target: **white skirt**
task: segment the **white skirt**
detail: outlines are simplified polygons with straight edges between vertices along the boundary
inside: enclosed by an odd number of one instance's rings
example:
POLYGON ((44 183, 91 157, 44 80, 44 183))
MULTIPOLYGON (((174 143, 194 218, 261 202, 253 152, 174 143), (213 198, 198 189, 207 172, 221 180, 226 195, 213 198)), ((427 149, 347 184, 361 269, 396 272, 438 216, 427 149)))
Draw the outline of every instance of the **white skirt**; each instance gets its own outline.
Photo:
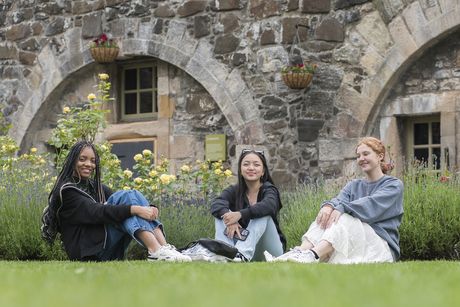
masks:
POLYGON ((330 263, 343 264, 361 263, 384 262, 394 262, 391 251, 387 242, 377 235, 375 231, 367 224, 358 219, 346 214, 342 214, 336 223, 327 229, 321 229, 317 223, 313 222, 308 230, 302 237, 302 241, 307 240, 315 246, 321 241, 324 240, 332 244, 334 251, 326 262, 330 263))

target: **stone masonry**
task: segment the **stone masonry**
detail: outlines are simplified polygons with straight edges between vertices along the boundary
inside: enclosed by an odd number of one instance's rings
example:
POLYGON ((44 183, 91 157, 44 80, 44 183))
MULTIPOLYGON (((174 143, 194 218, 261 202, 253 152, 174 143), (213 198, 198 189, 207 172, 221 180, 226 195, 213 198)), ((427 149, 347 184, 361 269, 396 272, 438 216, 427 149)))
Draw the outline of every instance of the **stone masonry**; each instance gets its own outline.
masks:
MULTIPOLYGON (((114 82, 113 95, 117 98, 117 67, 127 62, 156 59, 160 65, 158 100, 161 106, 158 118, 139 123, 125 123, 118 119, 115 104, 110 126, 102 137, 108 138, 157 136, 159 141, 159 152, 178 162, 204 158, 204 135, 212 133, 225 133, 228 138, 229 161, 234 171, 239 147, 253 145, 266 149, 273 178, 280 184, 344 176, 354 173, 354 145, 359 137, 372 134, 389 142, 399 142, 396 116, 422 115, 415 107, 401 114, 396 108, 402 100, 417 97, 437 97, 440 102, 427 109, 425 113, 443 112, 445 118, 457 119, 456 110, 445 107, 459 88, 459 45, 454 43, 460 23, 460 1, 456 0, 210 0, 125 1, 119 0, 69 1, 5 0, 0 4, 0 101, 7 119, 14 124, 10 133, 24 149, 33 145, 44 149, 47 136, 63 106, 82 104, 98 72, 110 72, 114 82), (295 90, 288 88, 281 79, 280 69, 289 63, 290 55, 319 65, 313 81, 307 89, 295 90), (88 49, 90 40, 104 32, 116 38, 121 49, 116 63, 104 65, 94 63, 88 49), (300 43, 293 45, 297 24, 307 25, 309 29, 299 28, 300 43)), ((457 146, 457 128, 446 127, 446 146, 457 146)))

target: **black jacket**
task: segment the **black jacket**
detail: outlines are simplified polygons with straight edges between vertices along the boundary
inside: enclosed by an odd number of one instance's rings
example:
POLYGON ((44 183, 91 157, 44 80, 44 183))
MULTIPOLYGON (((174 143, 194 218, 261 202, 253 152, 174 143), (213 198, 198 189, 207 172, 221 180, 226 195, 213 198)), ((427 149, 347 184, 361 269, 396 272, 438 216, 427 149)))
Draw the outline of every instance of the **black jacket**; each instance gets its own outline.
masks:
MULTIPOLYGON (((105 224, 115 223, 119 223, 131 216, 130 210, 130 206, 119 206, 97 203, 91 195, 84 191, 77 185, 73 183, 66 183, 61 187, 60 194, 61 206, 58 212, 59 226, 62 241, 69 259, 74 260, 97 260, 96 255, 105 248, 106 238, 106 233, 105 224)), ((108 187, 104 186, 103 187, 106 199, 113 193, 108 187)))
POLYGON ((236 209, 237 195, 237 186, 233 185, 225 189, 220 196, 214 199, 211 205, 211 212, 214 217, 221 219, 221 216, 230 210, 233 211, 240 211, 242 217, 238 223, 245 229, 251 219, 260 218, 266 216, 271 216, 276 226, 284 251, 286 248, 286 240, 279 226, 278 217, 279 212, 282 206, 278 189, 274 185, 269 182, 265 182, 260 189, 257 197, 257 201, 254 205, 250 206, 247 196, 244 197, 243 209, 239 210, 236 209))

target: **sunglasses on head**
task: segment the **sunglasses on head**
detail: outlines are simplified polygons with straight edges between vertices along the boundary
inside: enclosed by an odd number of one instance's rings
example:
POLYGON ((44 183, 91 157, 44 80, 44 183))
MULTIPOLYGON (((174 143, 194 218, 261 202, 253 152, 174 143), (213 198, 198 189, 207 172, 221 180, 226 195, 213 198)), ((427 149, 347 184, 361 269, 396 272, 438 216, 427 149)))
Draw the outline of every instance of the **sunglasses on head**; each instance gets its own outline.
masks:
POLYGON ((247 149, 243 149, 241 153, 242 154, 251 153, 251 152, 262 155, 263 157, 264 155, 264 151, 260 150, 247 149))

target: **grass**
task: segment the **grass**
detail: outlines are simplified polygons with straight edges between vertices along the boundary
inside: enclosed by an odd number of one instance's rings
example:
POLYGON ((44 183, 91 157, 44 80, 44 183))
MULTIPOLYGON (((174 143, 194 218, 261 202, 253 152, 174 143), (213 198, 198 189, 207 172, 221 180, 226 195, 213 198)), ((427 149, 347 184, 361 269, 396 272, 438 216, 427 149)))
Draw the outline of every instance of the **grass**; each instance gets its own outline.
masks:
POLYGON ((2 261, 0 265, 0 306, 142 306, 220 306, 374 306, 457 306, 460 296, 457 285, 460 272, 460 263, 444 261, 428 262, 402 262, 394 264, 340 265, 318 264, 314 265, 253 263, 247 264, 177 263, 151 263, 144 261, 133 261, 102 263, 54 262, 12 262, 2 261))

